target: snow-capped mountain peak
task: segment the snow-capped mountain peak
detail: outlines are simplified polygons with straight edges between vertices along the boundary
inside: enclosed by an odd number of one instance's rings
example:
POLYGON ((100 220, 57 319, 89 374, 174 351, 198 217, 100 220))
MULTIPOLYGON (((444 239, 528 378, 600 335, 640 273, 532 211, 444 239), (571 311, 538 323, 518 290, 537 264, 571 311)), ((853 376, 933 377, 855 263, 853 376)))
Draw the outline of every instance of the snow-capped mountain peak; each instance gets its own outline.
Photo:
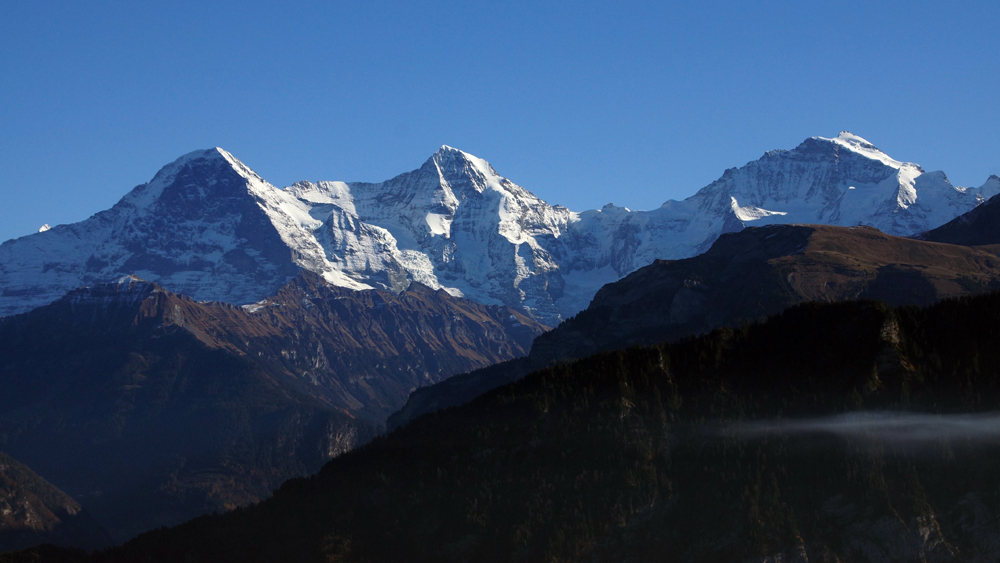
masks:
POLYGON ((168 192, 168 197, 181 197, 187 199, 200 199, 236 196, 246 194, 267 197, 277 190, 242 162, 223 148, 216 148, 193 151, 182 156, 162 168, 149 183, 140 186, 125 196, 124 201, 136 208, 149 208, 164 196, 164 191, 168 192))
MULTIPOLYGON (((150 182, 132 189, 115 206, 79 223, 57 227, 43 233, 9 241, 0 246, 1 285, 5 294, 0 300, 0 314, 19 312, 54 300, 72 288, 98 285, 131 273, 199 300, 219 300, 239 303, 259 300, 262 294, 275 291, 302 268, 324 271, 324 251, 312 236, 312 229, 321 224, 310 216, 308 205, 267 183, 242 162, 220 148, 190 152, 160 169, 150 182)), ((331 280, 348 287, 367 287, 330 271, 331 280)))
POLYGON ((277 189, 228 152, 218 148, 192 152, 163 167, 148 183, 137 187, 112 208, 82 222, 0 244, 0 316, 53 301, 68 290, 133 274, 195 299, 247 304, 271 294, 301 269, 315 272, 332 284, 354 289, 382 288, 400 292, 414 282, 489 304, 503 304, 522 309, 550 326, 586 307, 598 288, 658 259, 684 258, 706 251, 720 234, 772 223, 821 223, 845 226, 868 224, 895 235, 911 235, 941 225, 1000 191, 1000 178, 993 176, 980 188, 956 188, 942 172, 925 173, 918 165, 893 159, 860 136, 845 131, 833 138, 811 137, 793 149, 768 151, 758 160, 727 170, 720 178, 683 201, 668 201, 655 210, 641 211, 610 205, 598 210, 578 212, 551 205, 500 174, 486 160, 444 144, 418 168, 380 183, 317 181, 277 189))
POLYGON ((187 170, 193 168, 211 166, 214 162, 216 166, 229 162, 222 154, 222 148, 209 149, 193 151, 182 156, 161 168, 148 183, 138 187, 125 196, 124 201, 136 208, 144 208, 149 206, 159 199, 165 189, 175 183, 178 175, 187 170))
POLYGON ((983 185, 978 189, 983 192, 1000 193, 1000 176, 995 175, 991 175, 983 185))
POLYGON ((837 137, 829 139, 821 137, 814 137, 814 139, 831 142, 839 146, 870 159, 879 161, 888 166, 897 169, 905 165, 916 166, 911 163, 903 163, 892 158, 865 139, 848 131, 841 131, 837 137))
POLYGON ((328 253, 331 265, 357 281, 398 291, 411 281, 488 303, 516 303, 529 310, 549 309, 538 317, 559 320, 550 296, 538 294, 538 304, 524 305, 528 295, 542 291, 532 286, 537 267, 554 271, 559 268, 536 239, 538 235, 555 238, 564 232, 570 213, 564 209, 556 209, 499 174, 488 162, 469 153, 444 145, 418 169, 381 183, 300 182, 284 190, 312 206, 311 215, 325 224, 314 232, 328 253))
POLYGON ((484 182, 475 186, 481 191, 490 184, 498 182, 501 178, 489 162, 463 151, 443 144, 437 152, 430 159, 437 167, 443 178, 453 177, 457 175, 470 175, 479 176, 484 182))
POLYGON ((419 171, 425 174, 429 172, 437 175, 437 186, 450 193, 450 197, 462 198, 470 190, 480 193, 486 190, 504 191, 504 185, 505 181, 487 161, 465 152, 443 144, 425 163, 419 171))

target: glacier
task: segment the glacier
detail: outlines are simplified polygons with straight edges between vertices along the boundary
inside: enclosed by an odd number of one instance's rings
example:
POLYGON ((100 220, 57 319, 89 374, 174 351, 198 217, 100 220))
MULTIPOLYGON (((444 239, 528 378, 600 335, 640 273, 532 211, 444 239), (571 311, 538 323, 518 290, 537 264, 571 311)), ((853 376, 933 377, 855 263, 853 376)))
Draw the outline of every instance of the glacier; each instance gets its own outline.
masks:
POLYGON ((815 223, 845 226, 870 225, 893 235, 909 236, 934 228, 968 211, 1000 191, 1000 178, 993 176, 979 188, 954 187, 943 172, 926 172, 916 164, 894 160, 863 138, 844 131, 834 138, 812 137, 791 150, 774 150, 739 168, 726 169, 722 177, 685 200, 670 200, 654 210, 636 211, 609 204, 600 209, 578 212, 548 203, 498 173, 486 160, 445 145, 419 168, 381 183, 304 181, 282 189, 274 187, 225 150, 217 148, 188 153, 160 170, 149 183, 136 187, 111 208, 78 223, 58 226, 0 244, 0 315, 15 314, 54 301, 72 289, 135 275, 196 299, 250 304, 272 294, 302 269, 317 273, 332 285, 355 289, 379 288, 400 292, 414 281, 486 304, 501 304, 517 308, 552 326, 585 308, 600 287, 658 259, 681 259, 704 252, 720 234, 752 225, 783 223, 815 223))

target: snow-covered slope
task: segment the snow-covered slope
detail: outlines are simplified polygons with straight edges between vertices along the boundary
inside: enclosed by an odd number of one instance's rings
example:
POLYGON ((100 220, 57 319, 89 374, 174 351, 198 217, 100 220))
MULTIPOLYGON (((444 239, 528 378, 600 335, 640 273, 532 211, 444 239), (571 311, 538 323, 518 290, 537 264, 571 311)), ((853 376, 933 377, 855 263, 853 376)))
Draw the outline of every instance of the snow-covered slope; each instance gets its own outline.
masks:
POLYGON ((197 299, 230 301, 236 303, 253 302, 277 290, 302 268, 323 272, 328 280, 338 285, 361 288, 365 286, 343 276, 326 264, 323 250, 311 231, 320 224, 309 216, 309 206, 269 184, 228 153, 218 148, 189 153, 160 170, 149 183, 136 187, 111 208, 76 224, 64 225, 0 244, 0 316, 23 311, 55 300, 73 288, 106 282, 131 273, 197 299))
POLYGON ((413 280, 488 304, 512 304, 551 322, 559 317, 553 299, 561 290, 560 261, 546 249, 564 233, 574 214, 562 207, 552 207, 523 188, 498 175, 486 161, 445 145, 418 169, 380 184, 329 182, 295 184, 285 190, 312 206, 312 216, 324 223, 316 235, 327 250, 329 260, 347 275, 379 286, 400 289, 413 280))
POLYGON ((807 223, 846 226, 869 225, 894 235, 911 235, 939 225, 971 209, 1000 190, 1000 186, 988 182, 980 190, 952 186, 943 172, 925 173, 918 165, 894 160, 863 139, 843 131, 838 137, 831 139, 816 137, 808 139, 791 151, 779 150, 767 152, 761 159, 726 171, 721 178, 683 201, 668 201, 656 210, 614 214, 614 219, 590 212, 579 215, 582 220, 572 231, 596 230, 594 241, 616 241, 616 246, 599 248, 598 264, 611 263, 622 276, 658 258, 685 258, 704 252, 721 233, 739 230, 744 226, 780 223, 807 223))
POLYGON ((382 288, 400 291, 414 281, 485 303, 519 307, 550 326, 584 308, 599 288, 659 258, 684 258, 705 251, 720 234, 769 223, 820 223, 848 226, 868 224, 894 235, 910 235, 939 226, 1000 191, 997 181, 975 189, 952 186, 943 172, 925 173, 919 166, 894 160, 860 137, 845 132, 832 139, 813 137, 791 151, 775 150, 742 167, 727 170, 720 179, 682 201, 669 201, 649 212, 613 206, 578 213, 549 204, 499 174, 486 161, 445 145, 418 169, 382 183, 301 182, 280 191, 222 149, 194 152, 165 167, 147 184, 137 187, 112 208, 75 225, 63 225, 0 245, 0 315, 19 312, 54 300, 70 289, 133 273, 192 297, 248 304, 272 293, 301 268, 321 274, 331 284, 357 289, 382 288))

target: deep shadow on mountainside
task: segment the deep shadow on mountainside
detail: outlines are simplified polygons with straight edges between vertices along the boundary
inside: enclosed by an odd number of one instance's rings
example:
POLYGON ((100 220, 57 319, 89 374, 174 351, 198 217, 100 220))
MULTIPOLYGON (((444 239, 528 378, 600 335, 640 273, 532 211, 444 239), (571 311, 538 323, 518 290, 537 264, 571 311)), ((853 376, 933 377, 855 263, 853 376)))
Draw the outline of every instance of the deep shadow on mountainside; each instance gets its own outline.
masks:
MULTIPOLYGON (((268 501, 223 515, 205 516, 174 528, 146 533, 118 548, 96 554, 44 551, 79 562, 184 561, 777 561, 994 561, 1000 558, 1000 478, 994 469, 1000 458, 997 408, 1000 398, 1000 293, 950 299, 929 307, 891 307, 875 301, 800 304, 764 322, 658 345, 608 352, 543 369, 461 406, 423 416, 402 428, 329 462, 317 476, 289 481, 268 501), (900 434, 870 421, 907 419, 906 413, 922 421, 922 434, 900 434), (845 431, 815 429, 828 420, 862 420, 845 431), (994 430, 978 436, 967 428, 970 419, 994 430)), ((31 560, 38 550, 0 557, 5 563, 31 560)))
POLYGON ((660 260, 602 288, 585 310, 534 340, 529 357, 454 377, 415 391, 403 409, 389 418, 390 429, 438 408, 461 404, 485 392, 552 363, 587 356, 595 352, 672 340, 726 326, 734 327, 781 312, 792 305, 812 300, 829 302, 871 298, 895 305, 905 304, 926 305, 948 297, 975 294, 1000 287, 1000 246, 968 247, 891 236, 869 227, 841 227, 818 225, 772 225, 722 235, 705 254, 682 260, 660 260))
MULTIPOLYGON (((923 240, 970 246, 1000 244, 1000 196, 994 196, 983 204, 939 227, 920 234, 916 238, 923 240)), ((994 175, 989 179, 996 183, 1000 183, 1000 178, 994 175)))
POLYGON ((114 283, 75 290, 56 303, 0 320, 0 447, 75 498, 120 541, 149 529, 259 501, 289 478, 314 473, 325 461, 371 439, 379 432, 386 415, 400 406, 412 388, 459 372, 525 354, 531 339, 545 328, 510 309, 469 302, 416 284, 399 295, 376 290, 356 291, 328 286, 314 274, 302 273, 273 297, 250 308, 198 302, 130 276, 114 283))
POLYGON ((44 543, 72 546, 80 546, 92 549, 107 547, 113 544, 111 536, 73 499, 43 479, 26 466, 0 451, 0 552, 22 549, 44 543))

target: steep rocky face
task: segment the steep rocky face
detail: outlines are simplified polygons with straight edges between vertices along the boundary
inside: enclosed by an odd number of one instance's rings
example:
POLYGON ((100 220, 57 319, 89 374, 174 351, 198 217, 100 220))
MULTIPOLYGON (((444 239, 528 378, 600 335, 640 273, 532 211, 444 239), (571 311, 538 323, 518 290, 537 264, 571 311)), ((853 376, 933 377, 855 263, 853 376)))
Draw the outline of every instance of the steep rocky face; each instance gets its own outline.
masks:
MULTIPOLYGON (((221 303, 199 303, 132 277, 128 293, 115 292, 110 300, 116 308, 123 306, 145 319, 154 319, 166 328, 186 331, 203 343, 255 361, 285 383, 334 408, 378 425, 403 404, 411 391, 460 373, 526 355, 534 338, 549 328, 507 307, 484 305, 415 283, 399 294, 378 290, 357 291, 330 285, 313 273, 302 272, 273 296, 252 305, 237 307, 221 303)), ((66 297, 70 302, 103 300, 108 288, 122 287, 120 283, 79 290, 66 297)))
POLYGON ((73 291, 54 303, 0 321, 0 445, 82 502, 121 540, 147 529, 261 500, 286 479, 311 473, 325 461, 373 438, 388 414, 399 408, 414 388, 465 371, 525 354, 533 338, 546 328, 514 310, 467 301, 416 284, 398 295, 379 290, 359 291, 331 286, 316 275, 304 271, 269 299, 247 307, 198 302, 134 277, 73 291))
POLYGON ((325 221, 321 234, 330 241, 331 256, 344 256, 340 265, 348 276, 357 276, 379 287, 392 287, 410 279, 485 303, 502 304, 523 309, 547 323, 559 318, 556 302, 562 295, 558 260, 544 247, 543 239, 560 237, 572 215, 566 208, 553 207, 497 173, 487 162, 451 147, 443 147, 418 169, 380 184, 328 182, 299 183, 285 190, 313 206, 313 215, 325 221))
POLYGON ((77 502, 7 454, 0 452, 0 553, 21 549, 44 543, 93 549, 108 547, 112 541, 110 536, 77 502))
POLYGON ((979 189, 955 188, 942 173, 926 173, 917 165, 894 160, 860 137, 844 132, 834 139, 810 138, 792 151, 773 151, 739 169, 727 170, 723 177, 684 201, 669 201, 654 211, 634 211, 609 204, 600 210, 577 213, 547 203, 498 174, 485 160, 445 146, 419 169, 381 184, 326 182, 297 184, 286 190, 313 205, 313 215, 325 221, 324 232, 345 262, 337 264, 350 276, 364 275, 365 282, 388 288, 406 277, 484 302, 496 302, 522 307, 536 317, 553 324, 583 309, 599 288, 657 259, 689 257, 705 251, 720 234, 742 230, 743 226, 777 223, 818 223, 849 226, 869 224, 895 235, 910 235, 941 223, 976 206, 984 198, 1000 191, 991 181, 979 189))
POLYGON ((336 286, 401 292, 413 281, 482 303, 513 307, 550 326, 584 309, 600 287, 658 259, 680 259, 706 251, 720 234, 742 230, 743 226, 779 223, 820 223, 845 226, 868 224, 894 235, 913 235, 945 223, 1000 191, 1000 183, 992 181, 977 189, 952 186, 943 172, 925 173, 919 166, 894 160, 860 137, 845 132, 834 138, 812 137, 791 151, 773 151, 739 169, 728 169, 721 178, 684 201, 669 201, 653 211, 635 211, 612 205, 579 213, 551 205, 496 172, 487 161, 445 145, 418 169, 382 183, 301 182, 280 191, 222 149, 192 152, 161 170, 150 183, 137 187, 111 209, 75 225, 63 225, 0 245, 0 315, 20 312, 54 300, 70 289, 133 273, 196 299, 245 304, 270 296, 300 269, 314 272, 336 286))
MULTIPOLYGON (((223 297, 235 303, 251 302, 275 291, 299 270, 289 246, 298 246, 309 231, 297 232, 301 226, 287 214, 294 202, 223 151, 215 149, 192 153, 163 168, 150 182, 134 189, 115 206, 80 223, 57 226, 47 231, 0 244, 0 267, 3 295, 0 299, 0 314, 19 312, 53 301, 74 288, 104 283, 124 275, 135 274, 201 300, 223 297)), ((295 249, 306 255, 309 248, 295 249)))
POLYGON ((662 561, 666 557, 682 561, 819 561, 824 562, 995 561, 1000 555, 996 532, 1000 509, 996 402, 1000 397, 1000 296, 993 294, 949 300, 924 309, 865 302, 803 304, 756 325, 652 347, 635 347, 547 368, 463 406, 424 417, 372 444, 329 462, 316 477, 287 482, 271 499, 246 511, 202 519, 168 530, 160 530, 88 559, 93 562, 170 561, 662 561))
POLYGON ((869 227, 850 228, 816 225, 773 225, 722 235, 704 255, 676 261, 658 261, 600 289, 588 308, 535 340, 528 358, 460 376, 416 391, 401 411, 390 418, 389 427, 396 427, 426 412, 468 401, 476 396, 554 362, 584 357, 597 351, 624 348, 638 343, 651 344, 758 320, 805 301, 842 301, 856 299, 876 299, 892 304, 926 305, 944 298, 1000 289, 1000 247, 990 246, 971 248, 891 236, 869 227))
POLYGON ((274 296, 259 303, 241 308, 244 313, 225 323, 222 335, 227 344, 251 357, 276 363, 289 378, 307 387, 309 393, 356 416, 382 424, 387 416, 399 408, 413 390, 457 374, 526 355, 534 338, 549 328, 508 307, 484 305, 415 283, 399 294, 378 290, 356 291, 329 285, 315 275, 303 272, 274 296))
MULTIPOLYGON (((1000 244, 1000 199, 994 196, 978 207, 935 229, 920 234, 915 237, 922 240, 970 246, 1000 244)), ((1000 189, 1000 177, 992 176, 988 183, 996 189, 1000 189)))

